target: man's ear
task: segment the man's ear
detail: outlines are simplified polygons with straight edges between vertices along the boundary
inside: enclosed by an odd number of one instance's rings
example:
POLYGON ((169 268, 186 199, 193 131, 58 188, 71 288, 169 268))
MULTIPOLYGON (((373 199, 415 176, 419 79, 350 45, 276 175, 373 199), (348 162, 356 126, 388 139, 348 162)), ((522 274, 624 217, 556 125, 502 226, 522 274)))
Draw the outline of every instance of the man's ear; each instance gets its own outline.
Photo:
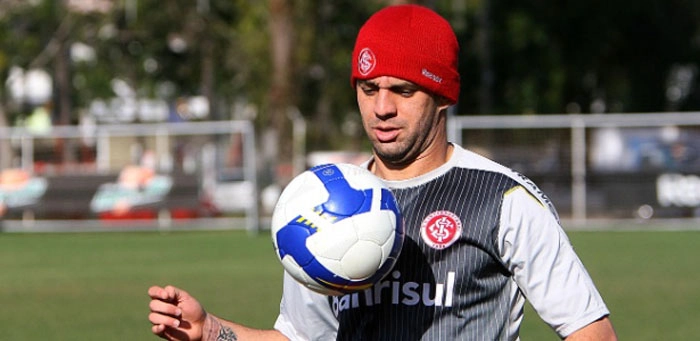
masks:
POLYGON ((439 111, 444 111, 448 109, 452 104, 449 99, 446 98, 442 96, 436 96, 436 99, 439 111))

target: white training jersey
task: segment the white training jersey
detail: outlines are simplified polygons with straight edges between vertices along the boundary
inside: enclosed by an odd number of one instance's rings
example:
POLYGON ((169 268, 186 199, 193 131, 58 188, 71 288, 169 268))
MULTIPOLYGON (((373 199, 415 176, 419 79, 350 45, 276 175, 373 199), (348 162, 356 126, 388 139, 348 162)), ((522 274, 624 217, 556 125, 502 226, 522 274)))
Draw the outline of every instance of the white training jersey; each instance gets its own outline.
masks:
POLYGON ((490 160, 455 145, 453 154, 446 164, 422 176, 402 181, 384 181, 394 193, 405 220, 406 236, 400 257, 391 273, 377 285, 364 291, 337 297, 328 297, 308 290, 285 273, 280 313, 274 327, 293 340, 517 340, 526 297, 542 319, 553 328, 561 338, 610 313, 561 227, 556 212, 547 197, 527 178, 490 160))

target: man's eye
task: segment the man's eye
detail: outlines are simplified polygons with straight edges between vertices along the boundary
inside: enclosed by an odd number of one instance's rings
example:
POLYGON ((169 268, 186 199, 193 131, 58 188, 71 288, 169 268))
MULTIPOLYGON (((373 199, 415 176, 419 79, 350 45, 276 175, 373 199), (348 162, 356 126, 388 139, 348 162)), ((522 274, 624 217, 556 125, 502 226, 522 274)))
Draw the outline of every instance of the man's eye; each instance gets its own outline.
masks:
POLYGON ((368 87, 361 87, 361 90, 367 95, 371 95, 375 93, 376 93, 376 88, 368 87))
POLYGON ((399 91, 399 94, 404 97, 411 97, 414 93, 415 95, 416 90, 412 89, 403 89, 399 91))

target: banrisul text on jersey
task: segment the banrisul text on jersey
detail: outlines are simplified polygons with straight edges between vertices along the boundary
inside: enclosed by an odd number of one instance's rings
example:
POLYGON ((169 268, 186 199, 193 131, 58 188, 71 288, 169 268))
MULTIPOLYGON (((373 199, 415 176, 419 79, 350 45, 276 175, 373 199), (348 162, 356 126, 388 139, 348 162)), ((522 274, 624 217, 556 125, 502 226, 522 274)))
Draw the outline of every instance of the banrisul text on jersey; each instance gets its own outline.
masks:
POLYGON ((341 296, 332 297, 332 307, 336 318, 339 312, 349 309, 359 308, 363 306, 368 307, 376 304, 389 303, 395 305, 399 305, 414 306, 418 305, 451 307, 453 303, 455 278, 455 271, 448 272, 446 283, 433 283, 401 282, 401 275, 399 271, 395 271, 390 275, 394 280, 384 280, 372 287, 360 292, 341 296))

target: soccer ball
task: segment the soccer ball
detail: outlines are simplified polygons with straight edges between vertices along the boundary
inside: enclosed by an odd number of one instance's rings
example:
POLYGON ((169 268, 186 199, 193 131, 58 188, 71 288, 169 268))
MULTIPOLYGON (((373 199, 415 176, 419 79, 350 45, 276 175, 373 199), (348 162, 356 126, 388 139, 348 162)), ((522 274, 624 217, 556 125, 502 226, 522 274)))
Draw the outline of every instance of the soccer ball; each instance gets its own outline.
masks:
POLYGON ((282 192, 273 212, 271 230, 274 248, 285 270, 295 279, 311 290, 327 295, 339 295, 366 289, 386 276, 394 265, 402 247, 404 236, 403 218, 392 193, 378 178, 366 169, 350 164, 339 163, 316 166, 295 177, 282 192))

